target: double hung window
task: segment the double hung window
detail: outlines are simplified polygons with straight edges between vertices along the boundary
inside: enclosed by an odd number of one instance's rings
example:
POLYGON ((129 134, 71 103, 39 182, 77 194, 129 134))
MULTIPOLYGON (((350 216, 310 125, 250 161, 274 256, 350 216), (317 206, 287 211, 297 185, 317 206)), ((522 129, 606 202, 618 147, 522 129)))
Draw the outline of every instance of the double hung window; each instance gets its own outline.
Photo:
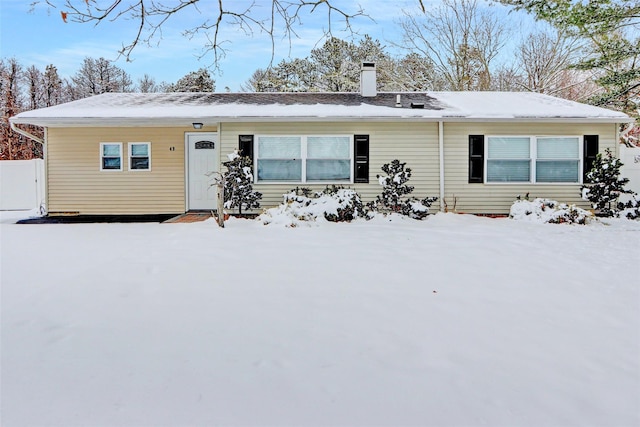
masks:
POLYGON ((150 143, 146 142, 140 143, 128 143, 129 151, 129 170, 150 171, 151 166, 150 143))
POLYGON ((578 137, 538 137, 536 140, 536 182, 552 183, 557 182, 566 182, 577 183, 579 180, 580 154, 580 141, 578 137))
POLYGON ((257 136, 257 182, 263 182, 352 182, 352 136, 335 136, 257 136))
POLYGON ((487 182, 530 182, 531 163, 530 142, 530 137, 488 137, 487 158, 487 182))
POLYGON ((122 171, 122 143, 100 143, 100 170, 103 171, 122 171))
MULTIPOLYGON (((115 143, 109 142, 100 143, 100 171, 124 171, 124 164, 123 143, 119 142, 115 143)), ((127 166, 129 171, 151 171, 151 143, 147 142, 132 142, 126 144, 128 147, 128 164, 127 166)))
POLYGON ((563 137, 493 136, 488 136, 486 147, 486 183, 522 183, 526 182, 539 183, 580 183, 581 137, 563 137))

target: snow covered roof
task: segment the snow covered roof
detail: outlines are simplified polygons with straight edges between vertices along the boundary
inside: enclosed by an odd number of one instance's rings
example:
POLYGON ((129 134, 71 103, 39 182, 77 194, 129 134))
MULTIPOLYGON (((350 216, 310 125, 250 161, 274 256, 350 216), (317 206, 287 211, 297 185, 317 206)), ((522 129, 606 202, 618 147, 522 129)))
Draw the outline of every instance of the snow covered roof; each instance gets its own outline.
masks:
POLYGON ((603 122, 612 123, 631 122, 630 118, 623 113, 532 92, 398 92, 394 93, 379 93, 373 97, 364 97, 357 93, 108 93, 50 107, 23 112, 10 119, 17 124, 30 124, 53 127, 74 126, 161 126, 180 125, 189 126, 195 121, 211 124, 234 121, 337 121, 360 120, 383 121, 413 120, 430 121, 484 121, 603 122), (399 97, 401 107, 396 106, 399 97))

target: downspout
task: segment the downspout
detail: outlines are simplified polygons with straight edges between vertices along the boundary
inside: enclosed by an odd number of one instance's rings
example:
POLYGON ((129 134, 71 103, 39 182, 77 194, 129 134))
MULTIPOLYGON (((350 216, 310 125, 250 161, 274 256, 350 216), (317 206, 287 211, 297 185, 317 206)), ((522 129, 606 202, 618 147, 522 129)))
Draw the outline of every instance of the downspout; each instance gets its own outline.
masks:
POLYGON ((440 183, 440 197, 439 195, 440 203, 440 211, 444 213, 445 207, 445 199, 444 201, 445 193, 445 186, 444 163, 444 129, 443 122, 439 120, 438 125, 439 156, 440 183))
MULTIPOLYGON (((43 151, 44 169, 43 175, 44 185, 44 207, 41 207, 40 212, 43 215, 48 215, 49 200, 48 183, 48 144, 43 143, 43 148, 42 153, 43 151)), ((44 141, 48 141, 48 129, 46 126, 44 129, 44 141)))
POLYGON ((45 143, 46 142, 42 139, 37 137, 29 133, 28 132, 18 128, 15 124, 15 123, 10 120, 9 121, 11 130, 19 134, 40 144, 44 147, 45 143))

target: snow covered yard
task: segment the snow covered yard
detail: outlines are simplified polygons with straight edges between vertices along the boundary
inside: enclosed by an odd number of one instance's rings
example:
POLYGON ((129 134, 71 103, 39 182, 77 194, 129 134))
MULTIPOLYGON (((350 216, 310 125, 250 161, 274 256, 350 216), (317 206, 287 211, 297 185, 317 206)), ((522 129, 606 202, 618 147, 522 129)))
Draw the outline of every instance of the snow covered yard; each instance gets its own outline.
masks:
POLYGON ((424 221, 382 220, 291 229, 235 219, 219 230, 213 221, 191 224, 120 224, 14 225, 6 216, 0 225, 1 275, 1 426, 44 426, 383 425, 460 426, 636 426, 640 424, 640 222, 617 220, 585 226, 540 224, 439 213, 424 221))

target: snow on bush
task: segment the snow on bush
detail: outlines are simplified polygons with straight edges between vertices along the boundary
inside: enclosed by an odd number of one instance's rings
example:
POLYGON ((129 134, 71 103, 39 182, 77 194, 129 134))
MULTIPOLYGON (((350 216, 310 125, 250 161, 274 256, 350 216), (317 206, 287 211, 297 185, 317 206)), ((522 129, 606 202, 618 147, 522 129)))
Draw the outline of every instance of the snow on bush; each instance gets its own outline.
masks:
POLYGON ((332 222, 348 222, 358 218, 370 219, 378 213, 385 215, 397 214, 420 220, 426 217, 433 202, 438 199, 434 197, 426 197, 422 199, 415 197, 404 197, 413 192, 414 187, 407 184, 411 175, 411 168, 405 168, 406 163, 402 163, 398 160, 394 160, 390 163, 384 164, 381 169, 387 176, 377 176, 379 183, 383 187, 382 192, 376 199, 364 206, 357 191, 333 185, 320 192, 314 192, 307 188, 297 188, 284 195, 284 202, 280 206, 266 210, 258 219, 264 224, 280 224, 291 227, 295 227, 305 223, 314 222, 319 218, 332 222))
POLYGON ((618 210, 618 217, 625 218, 635 220, 640 220, 640 198, 637 194, 633 194, 631 200, 625 203, 619 202, 617 206, 618 210))
POLYGON ((598 216, 607 217, 611 217, 618 216, 616 201, 621 194, 630 194, 633 192, 624 188, 629 181, 627 178, 620 178, 620 169, 623 164, 618 158, 614 157, 610 149, 607 149, 604 154, 598 153, 591 169, 586 175, 586 179, 587 183, 581 187, 581 195, 583 199, 591 202, 592 206, 597 212, 598 216))
POLYGON ((348 222, 358 218, 366 218, 366 211, 358 193, 353 189, 331 186, 320 192, 313 192, 307 188, 297 188, 284 195, 284 203, 276 207, 266 210, 257 219, 264 224, 278 224, 293 227, 325 220, 332 222, 348 222))
POLYGON ((386 175, 377 175, 378 182, 383 188, 381 194, 377 196, 376 200, 371 202, 367 205, 370 210, 386 213, 398 213, 416 219, 423 219, 427 216, 432 203, 436 201, 437 197, 425 197, 423 200, 415 197, 403 198, 413 192, 414 187, 407 184, 411 176, 411 168, 405 168, 406 164, 396 159, 389 163, 384 164, 381 168, 386 175))
POLYGON ((554 223, 587 224, 593 217, 592 213, 574 205, 570 205, 547 199, 537 198, 532 201, 526 200, 516 200, 511 207, 509 217, 516 220, 522 220, 531 222, 548 223, 554 223))
POLYGON ((259 201, 262 197, 261 193, 253 190, 253 184, 252 162, 249 157, 241 156, 237 150, 228 155, 228 160, 222 164, 228 169, 224 174, 224 208, 229 209, 238 208, 238 212, 241 216, 243 209, 256 209, 260 207, 259 201))

